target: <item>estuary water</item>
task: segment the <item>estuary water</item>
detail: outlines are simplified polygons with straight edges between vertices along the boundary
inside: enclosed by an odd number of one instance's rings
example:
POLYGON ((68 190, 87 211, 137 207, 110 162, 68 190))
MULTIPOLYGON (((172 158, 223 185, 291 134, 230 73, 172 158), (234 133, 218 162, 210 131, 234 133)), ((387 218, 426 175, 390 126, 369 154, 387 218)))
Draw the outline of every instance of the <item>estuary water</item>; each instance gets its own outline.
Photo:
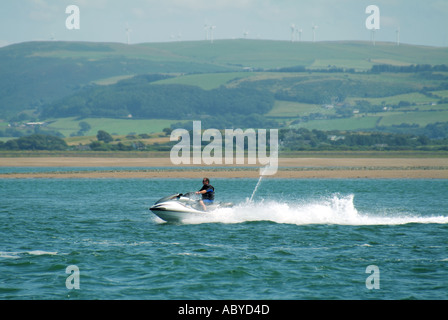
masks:
POLYGON ((448 180, 332 179, 281 179, 265 178, 259 183, 259 179, 210 179, 216 190, 216 200, 236 203, 233 208, 220 209, 207 216, 175 224, 165 223, 147 210, 156 200, 170 194, 197 190, 201 187, 202 175, 195 179, 0 179, 0 299, 276 299, 448 299, 448 180))

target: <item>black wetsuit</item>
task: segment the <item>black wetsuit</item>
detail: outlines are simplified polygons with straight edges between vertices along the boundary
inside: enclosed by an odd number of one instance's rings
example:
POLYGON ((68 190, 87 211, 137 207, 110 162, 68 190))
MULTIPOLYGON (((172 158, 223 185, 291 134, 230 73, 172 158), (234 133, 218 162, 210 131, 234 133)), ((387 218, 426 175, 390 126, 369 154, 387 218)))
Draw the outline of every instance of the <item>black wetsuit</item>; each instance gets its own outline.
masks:
POLYGON ((202 199, 204 203, 212 203, 214 200, 214 187, 209 184, 207 185, 204 184, 200 191, 206 190, 206 193, 202 194, 202 199))

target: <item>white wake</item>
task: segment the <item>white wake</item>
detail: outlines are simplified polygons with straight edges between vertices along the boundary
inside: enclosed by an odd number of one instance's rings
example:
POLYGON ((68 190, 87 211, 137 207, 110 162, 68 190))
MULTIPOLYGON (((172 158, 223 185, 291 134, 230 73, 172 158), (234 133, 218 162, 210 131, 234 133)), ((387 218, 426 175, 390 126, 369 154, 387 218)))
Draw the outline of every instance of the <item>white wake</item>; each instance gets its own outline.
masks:
POLYGON ((248 201, 237 205, 231 208, 222 208, 206 214, 202 217, 194 217, 184 220, 183 223, 190 224, 213 223, 224 223, 228 224, 255 221, 267 221, 284 224, 306 225, 311 224, 363 225, 396 225, 412 223, 434 223, 443 224, 448 223, 448 217, 444 216, 419 216, 412 214, 380 213, 361 213, 355 208, 354 201, 354 195, 343 196, 335 195, 327 199, 304 202, 260 201, 256 202, 248 201))

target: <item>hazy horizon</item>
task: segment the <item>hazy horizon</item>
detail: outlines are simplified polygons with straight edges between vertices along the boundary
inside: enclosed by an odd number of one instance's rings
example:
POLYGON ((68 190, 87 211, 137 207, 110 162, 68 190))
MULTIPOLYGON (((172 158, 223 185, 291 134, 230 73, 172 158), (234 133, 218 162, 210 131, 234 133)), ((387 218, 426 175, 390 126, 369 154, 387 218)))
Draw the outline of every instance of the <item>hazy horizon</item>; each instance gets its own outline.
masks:
POLYGON ((213 40, 242 38, 287 41, 329 41, 371 41, 371 31, 367 29, 365 23, 369 15, 366 11, 367 6, 374 4, 380 9, 380 29, 375 31, 375 41, 380 42, 397 42, 397 30, 399 30, 399 43, 443 47, 448 46, 448 0, 430 0, 425 2, 414 0, 379 0, 375 1, 355 0, 341 0, 337 2, 326 0, 300 1, 288 0, 186 0, 134 0, 124 1, 102 0, 71 0, 67 2, 52 0, 25 0, 17 1, 7 0, 0 3, 0 19, 2 26, 0 33, 0 46, 30 41, 45 41, 49 40, 66 41, 114 42, 135 44, 158 42, 211 40, 213 34, 213 40), (76 5, 79 9, 79 29, 68 29, 65 23, 70 14, 65 12, 68 5, 76 5), (291 28, 293 24, 297 27, 294 36, 291 28), (215 26, 212 31, 204 26, 215 26), (313 25, 317 26, 313 37, 313 25))

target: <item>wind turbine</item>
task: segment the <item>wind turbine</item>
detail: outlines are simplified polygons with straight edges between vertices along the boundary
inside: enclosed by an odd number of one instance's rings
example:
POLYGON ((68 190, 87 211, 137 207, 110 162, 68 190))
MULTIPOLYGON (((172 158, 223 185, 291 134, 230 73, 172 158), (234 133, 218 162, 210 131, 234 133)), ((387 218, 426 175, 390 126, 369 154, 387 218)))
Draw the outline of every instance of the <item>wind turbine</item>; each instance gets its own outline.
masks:
POLYGON ((291 24, 290 28, 291 30, 291 42, 294 42, 295 38, 296 28, 295 24, 291 24))
POLYGON ((313 37, 313 42, 315 42, 316 30, 318 27, 318 26, 313 23, 312 27, 313 37))
POLYGON ((132 31, 129 27, 127 23, 126 25, 126 29, 127 43, 129 46, 130 42, 130 32, 132 31))
POLYGON ((375 34, 376 30, 377 29, 373 28, 371 30, 371 40, 374 47, 376 43, 375 42, 375 34))
POLYGON ((399 25, 396 31, 396 41, 398 47, 400 44, 400 28, 399 25))
POLYGON ((247 39, 247 37, 249 33, 250 32, 246 30, 246 31, 243 32, 243 35, 244 39, 247 39))
POLYGON ((214 28, 215 30, 216 26, 211 26, 209 27, 210 29, 210 38, 212 44, 214 40, 214 28))
POLYGON ((290 29, 291 27, 291 42, 300 41, 301 41, 302 31, 304 30, 300 29, 299 28, 299 27, 294 24, 291 24, 290 29))

